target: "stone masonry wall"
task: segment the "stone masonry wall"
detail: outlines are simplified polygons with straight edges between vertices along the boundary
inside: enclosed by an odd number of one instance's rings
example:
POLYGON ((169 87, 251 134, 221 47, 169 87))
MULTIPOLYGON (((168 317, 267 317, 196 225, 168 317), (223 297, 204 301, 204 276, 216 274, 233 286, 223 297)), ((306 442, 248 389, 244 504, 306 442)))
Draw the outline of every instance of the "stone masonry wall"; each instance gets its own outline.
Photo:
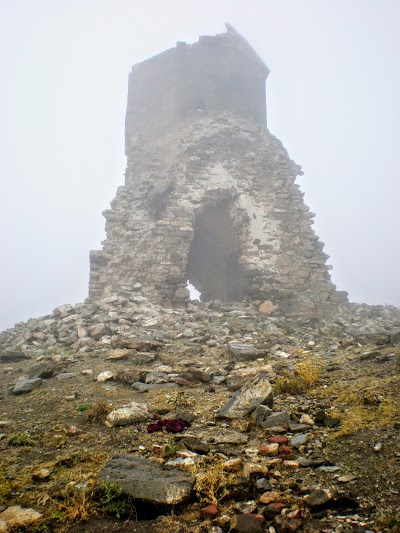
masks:
MULTIPOLYGON (((178 126, 173 133, 144 142, 132 139, 127 147, 128 163, 125 185, 119 188, 109 210, 105 211, 107 237, 102 250, 91 252, 90 299, 95 301, 113 294, 128 295, 140 284, 142 292, 151 301, 168 306, 183 306, 189 295, 187 290, 188 270, 202 285, 199 289, 208 300, 213 299, 213 283, 205 265, 199 268, 188 263, 188 257, 195 252, 192 245, 202 214, 221 212, 224 230, 215 231, 215 237, 226 249, 216 262, 212 253, 207 256, 211 271, 229 287, 239 284, 241 300, 271 300, 282 313, 296 315, 330 314, 340 302, 347 301, 347 294, 337 292, 330 279, 323 246, 311 228, 313 215, 303 201, 303 196, 294 180, 302 171, 289 157, 281 142, 260 125, 231 114, 212 116, 200 113, 196 121, 178 126)), ((197 241, 201 240, 204 251, 213 235, 212 228, 203 228, 204 238, 199 234, 197 241)))

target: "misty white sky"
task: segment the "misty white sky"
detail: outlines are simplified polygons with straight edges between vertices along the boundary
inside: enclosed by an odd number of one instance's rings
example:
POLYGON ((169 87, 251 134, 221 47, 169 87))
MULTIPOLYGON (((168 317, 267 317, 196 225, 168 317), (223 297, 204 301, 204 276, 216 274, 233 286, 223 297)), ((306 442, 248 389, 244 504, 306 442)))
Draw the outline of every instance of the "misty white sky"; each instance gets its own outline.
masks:
POLYGON ((400 304, 399 172, 400 104, 400 1, 393 0, 0 0, 0 199, 0 330, 30 317, 46 314, 58 305, 83 301, 87 295, 90 249, 98 249, 105 235, 102 211, 107 208, 124 176, 124 122, 128 76, 131 66, 182 41, 193 42, 201 35, 225 32, 224 21, 230 22, 253 46, 272 71, 267 82, 268 126, 306 173, 299 181, 310 209, 317 213, 315 228, 334 267, 332 277, 340 290, 348 290, 353 301, 400 304))

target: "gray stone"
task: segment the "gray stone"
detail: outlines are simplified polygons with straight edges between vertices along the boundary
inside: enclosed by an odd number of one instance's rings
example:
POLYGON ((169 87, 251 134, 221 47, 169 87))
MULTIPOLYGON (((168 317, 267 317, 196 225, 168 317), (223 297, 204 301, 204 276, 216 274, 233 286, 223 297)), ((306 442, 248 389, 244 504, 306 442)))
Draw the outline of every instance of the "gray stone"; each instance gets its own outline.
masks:
POLYGON ((156 384, 167 383, 170 381, 170 377, 167 373, 159 372, 150 372, 146 375, 145 380, 146 384, 156 384))
POLYGON ((28 374, 30 378, 35 378, 48 379, 52 377, 61 370, 62 366, 60 363, 49 361, 40 361, 28 369, 28 374))
POLYGON ((290 441, 290 445, 296 448, 298 448, 303 445, 307 443, 309 439, 309 434, 305 433, 300 433, 293 436, 290 441))
POLYGON ((257 425, 261 425, 261 424, 265 419, 268 416, 272 413, 272 409, 270 407, 260 404, 262 405, 257 406, 256 410, 255 411, 255 420, 257 425))
POLYGON ((139 392, 145 392, 149 391, 152 386, 150 384, 146 384, 141 382, 134 382, 131 387, 139 392))
POLYGON ((124 454, 120 454, 113 457, 107 464, 100 474, 98 479, 110 482, 119 487, 132 498, 155 504, 168 505, 176 505, 186 500, 190 497, 195 480, 190 474, 175 468, 166 467, 147 459, 124 454))
POLYGON ((260 357, 266 353, 258 349, 251 345, 245 344, 228 343, 227 349, 230 356, 231 360, 236 361, 247 361, 254 360, 260 357))
POLYGON ((52 313, 52 317, 65 317, 73 311, 73 307, 71 305, 67 304, 65 304, 54 309, 52 313))
POLYGON ((288 426, 290 422, 290 418, 288 413, 286 412, 273 412, 273 413, 266 417, 262 423, 261 422, 261 426, 264 428, 269 428, 281 426, 288 426))
POLYGON ((273 404, 273 392, 271 384, 265 374, 260 374, 246 384, 222 407, 217 416, 225 418, 241 418, 252 412, 258 405, 263 404, 270 406, 273 404))
POLYGON ((100 340, 102 336, 109 335, 110 331, 108 327, 104 324, 97 324, 88 328, 88 332, 90 336, 96 340, 100 340))
POLYGON ((301 423, 296 423, 290 422, 289 425, 289 430, 294 433, 298 433, 306 431, 310 429, 310 425, 301 423))
POLYGON ((62 372, 64 373, 60 373, 55 376, 57 380, 63 380, 75 378, 77 375, 76 373, 70 372, 62 372))
POLYGON ((154 353, 144 352, 138 352, 132 357, 133 361, 137 364, 145 364, 153 362, 156 358, 156 356, 154 353))
POLYGON ((28 393, 30 392, 41 385, 43 381, 41 378, 35 378, 31 379, 23 380, 17 382, 14 387, 12 391, 12 393, 16 395, 28 393))
POLYGON ((238 431, 231 430, 225 429, 217 428, 214 430, 210 430, 207 435, 209 442, 216 444, 243 444, 247 443, 249 437, 245 434, 238 431))

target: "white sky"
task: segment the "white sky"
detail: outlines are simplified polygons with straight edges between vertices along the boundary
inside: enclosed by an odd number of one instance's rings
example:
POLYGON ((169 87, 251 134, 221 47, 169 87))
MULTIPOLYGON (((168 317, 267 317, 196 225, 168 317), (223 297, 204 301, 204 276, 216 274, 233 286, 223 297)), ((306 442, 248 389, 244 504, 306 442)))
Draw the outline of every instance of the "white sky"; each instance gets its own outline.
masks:
POLYGON ((0 199, 0 330, 30 317, 46 314, 58 305, 83 301, 87 295, 90 249, 98 249, 104 237, 104 219, 100 213, 107 208, 124 176, 124 121, 128 74, 132 65, 172 46, 178 41, 195 42, 199 35, 225 32, 224 21, 230 22, 253 46, 272 71, 267 82, 268 125, 271 132, 278 137, 306 174, 298 180, 311 210, 317 213, 315 228, 334 267, 332 277, 340 290, 348 290, 353 301, 400 304, 399 186, 400 88, 400 1, 391 0, 0 0, 0 199))

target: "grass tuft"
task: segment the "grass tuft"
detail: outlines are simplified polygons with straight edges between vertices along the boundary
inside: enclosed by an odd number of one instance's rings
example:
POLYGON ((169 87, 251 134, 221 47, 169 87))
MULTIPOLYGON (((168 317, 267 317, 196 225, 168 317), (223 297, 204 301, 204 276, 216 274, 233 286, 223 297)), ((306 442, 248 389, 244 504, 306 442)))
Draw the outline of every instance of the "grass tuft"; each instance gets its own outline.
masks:
POLYGON ((105 402, 100 401, 86 410, 86 416, 89 422, 94 423, 103 423, 108 415, 111 411, 111 407, 105 402))

